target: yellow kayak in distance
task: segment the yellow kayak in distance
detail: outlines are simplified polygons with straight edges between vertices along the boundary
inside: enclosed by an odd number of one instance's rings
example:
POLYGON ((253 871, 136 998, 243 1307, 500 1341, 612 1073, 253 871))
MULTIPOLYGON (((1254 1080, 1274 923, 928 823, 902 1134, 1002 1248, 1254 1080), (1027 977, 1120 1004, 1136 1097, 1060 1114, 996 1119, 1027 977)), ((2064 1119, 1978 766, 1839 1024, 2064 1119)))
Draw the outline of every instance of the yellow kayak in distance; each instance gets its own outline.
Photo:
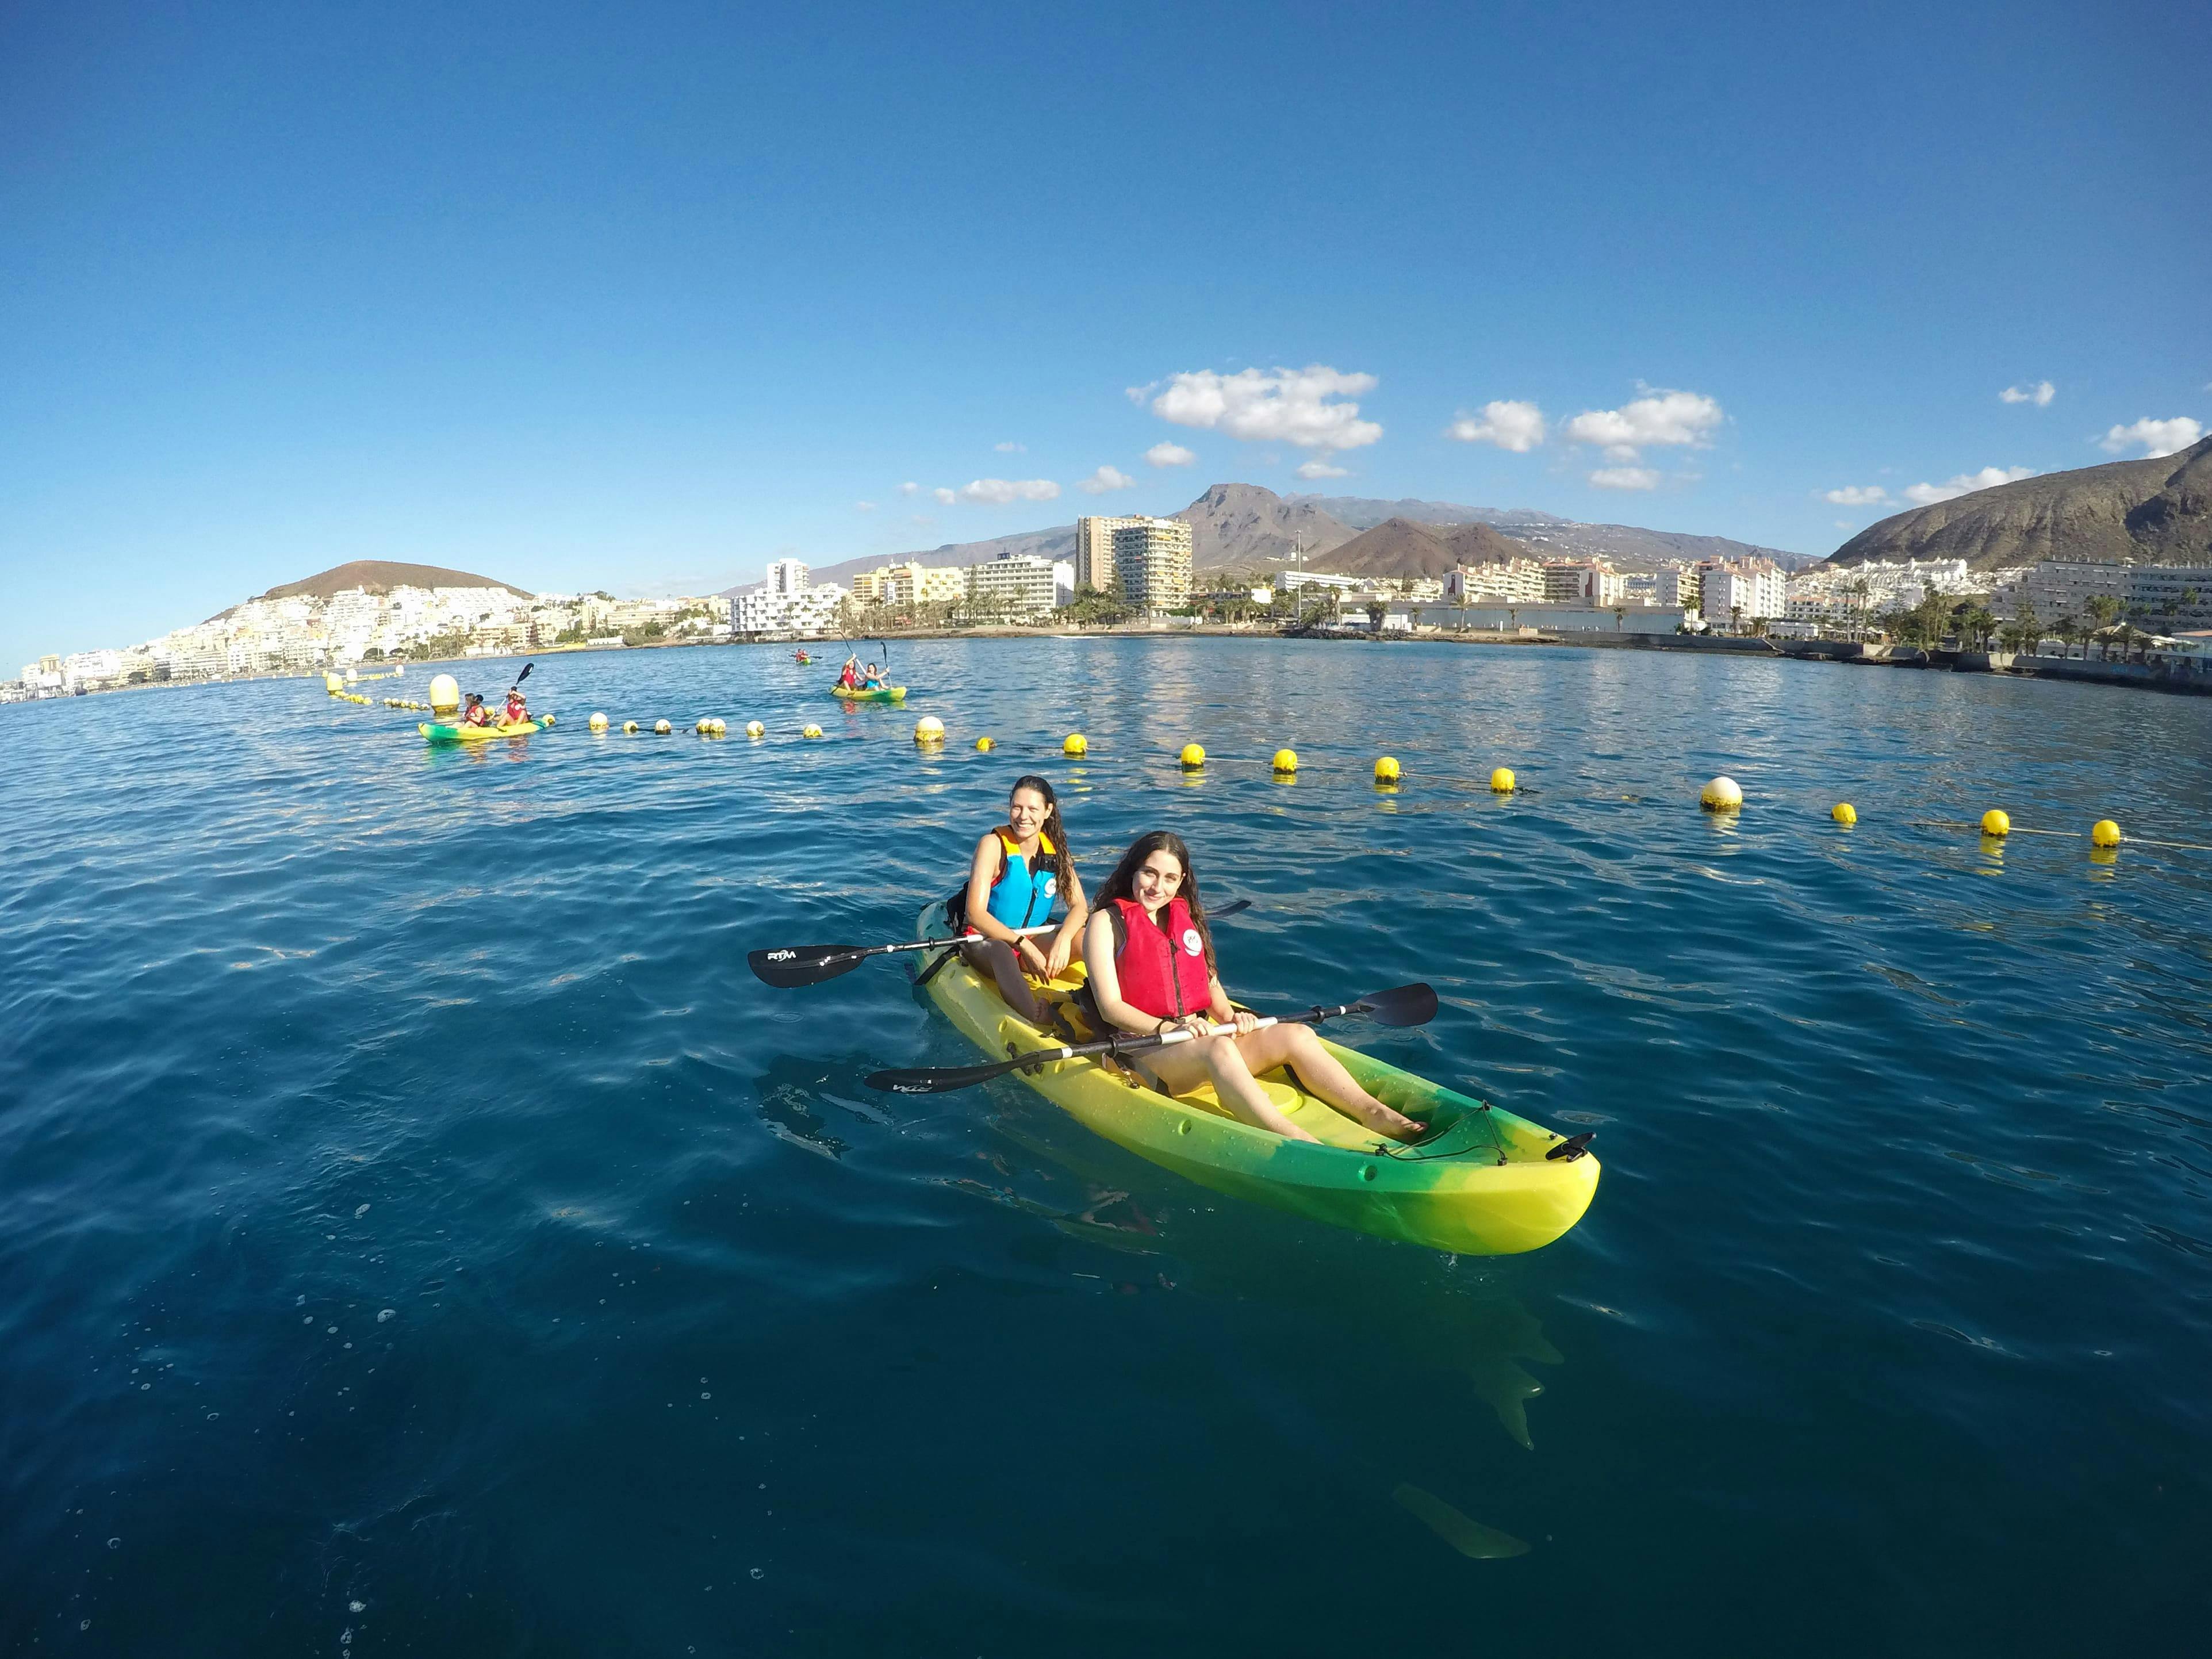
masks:
POLYGON ((902 685, 866 688, 849 688, 834 685, 830 694, 845 702, 902 702, 906 696, 908 688, 902 685))
MULTIPOLYGON (((1431 1126, 1432 1134, 1417 1147, 1391 1142, 1332 1109, 1282 1067, 1261 1078, 1275 1106, 1321 1143, 1295 1142, 1233 1119, 1207 1087, 1171 1098, 1127 1071, 1117 1074, 1088 1056, 1012 1074, 1096 1133, 1152 1162, 1213 1190, 1379 1237, 1459 1254, 1492 1256, 1533 1251, 1564 1236, 1587 1212, 1601 1171, 1596 1157, 1547 1158, 1565 1139, 1553 1131, 1324 1038, 1328 1049, 1369 1092, 1399 1111, 1431 1126)), ((985 1054, 994 1060, 1064 1045, 1013 1014, 990 981, 956 957, 928 981, 928 996, 985 1054)), ((1038 993, 1062 1003, 1082 986, 1085 969, 1079 961, 1038 993)), ((932 902, 919 916, 917 938, 949 937, 941 902, 932 902)))
POLYGON ((554 717, 549 714, 544 719, 495 726, 480 726, 439 722, 418 722, 418 731, 426 740, 434 744, 483 741, 495 738, 526 737, 554 724, 554 717))

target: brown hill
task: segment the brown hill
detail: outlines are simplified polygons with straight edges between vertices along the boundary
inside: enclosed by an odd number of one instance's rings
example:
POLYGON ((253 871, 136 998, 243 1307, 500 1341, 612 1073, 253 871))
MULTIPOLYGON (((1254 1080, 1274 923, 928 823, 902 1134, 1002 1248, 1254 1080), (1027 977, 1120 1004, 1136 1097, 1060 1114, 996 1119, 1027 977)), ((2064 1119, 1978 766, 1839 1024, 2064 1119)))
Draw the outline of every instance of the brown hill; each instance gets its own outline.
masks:
POLYGON ((1457 565, 1500 562, 1528 556, 1528 547, 1480 523, 1435 527, 1401 517, 1389 520, 1310 562, 1312 568, 1331 573, 1383 578, 1443 577, 1457 565))
POLYGON ((1379 577, 1441 577, 1458 562, 1455 556, 1437 531, 1403 518, 1393 518, 1360 534, 1323 556, 1307 561, 1311 568, 1337 574, 1379 577))
POLYGON ((1484 524, 1472 523, 1451 528, 1443 533, 1443 540, 1462 565, 1504 562, 1536 554, 1538 550, 1484 524))
POLYGON ((2000 485, 1885 519, 1859 532, 1829 557, 1829 565, 1937 558, 1964 558, 1974 569, 2021 565, 2045 559, 2197 563, 2212 555, 2212 437, 2169 457, 2100 465, 2000 485))
POLYGON ((326 599, 342 592, 357 588, 382 592, 404 585, 422 587, 499 587, 527 599, 529 592, 483 576, 444 568, 412 563, 364 560, 341 564, 298 581, 275 586, 258 597, 268 600, 302 595, 326 599))

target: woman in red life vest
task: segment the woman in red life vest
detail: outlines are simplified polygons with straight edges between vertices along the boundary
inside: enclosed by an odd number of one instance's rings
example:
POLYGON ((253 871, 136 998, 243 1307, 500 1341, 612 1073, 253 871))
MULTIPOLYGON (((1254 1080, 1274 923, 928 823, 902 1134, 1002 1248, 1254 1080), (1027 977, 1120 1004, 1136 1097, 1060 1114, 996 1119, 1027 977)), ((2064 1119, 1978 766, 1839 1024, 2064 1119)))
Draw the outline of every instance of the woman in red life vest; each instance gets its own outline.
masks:
POLYGON ((495 724, 491 710, 486 706, 481 694, 471 693, 466 696, 467 706, 463 718, 465 724, 474 726, 489 726, 495 724))
POLYGON ((1210 1023, 1235 1025, 1237 1034, 1198 1037, 1188 1043, 1127 1056, 1126 1060, 1172 1095, 1211 1081, 1219 1101, 1239 1120, 1297 1140, 1316 1139, 1276 1109, 1256 1077, 1288 1063, 1307 1091, 1344 1115, 1389 1138, 1410 1142, 1425 1131, 1365 1091, 1305 1024, 1282 1024, 1255 1030, 1256 1016, 1233 1008, 1219 979, 1188 849, 1176 835, 1156 830, 1133 842, 1104 885, 1085 939, 1088 984, 1098 1011, 1109 1026, 1146 1036, 1182 1025, 1196 1032, 1210 1023))
POLYGON ((517 687, 511 687, 507 695, 501 723, 509 726, 523 724, 530 720, 526 698, 517 687))
POLYGON ((1088 909, 1066 840, 1056 798, 1049 781, 1038 775, 1019 777, 1010 793, 1006 824, 981 836, 975 845, 964 896, 965 930, 973 941, 963 951, 969 963, 992 973, 1006 1003, 1022 1018, 1042 1027, 1049 1019, 1028 987, 1026 974, 1045 980, 1059 976, 1073 957, 1088 909), (1056 898, 1065 905, 1064 919, 1051 935, 1018 937, 1018 930, 1048 921, 1056 898))

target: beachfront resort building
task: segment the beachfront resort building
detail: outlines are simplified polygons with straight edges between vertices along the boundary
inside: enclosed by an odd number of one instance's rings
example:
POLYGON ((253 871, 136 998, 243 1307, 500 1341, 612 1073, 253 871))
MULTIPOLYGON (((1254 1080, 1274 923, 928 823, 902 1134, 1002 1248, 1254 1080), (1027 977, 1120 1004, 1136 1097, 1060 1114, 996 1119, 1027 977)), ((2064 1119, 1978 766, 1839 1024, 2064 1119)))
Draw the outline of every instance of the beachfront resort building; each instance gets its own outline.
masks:
POLYGON ((1443 579, 1443 599, 1450 605, 1487 604, 1534 604, 1543 602, 1547 594, 1545 567, 1533 558, 1517 557, 1456 568, 1443 579))
POLYGON ((802 562, 787 558, 770 562, 760 588, 738 595, 732 607, 731 627, 739 634, 781 633, 811 635, 835 631, 839 607, 847 592, 836 583, 811 585, 809 567, 802 562))
POLYGON ((1784 617, 1787 612, 1787 580, 1781 569, 1770 560, 1757 557, 1739 561, 1711 561, 1701 567, 1701 611, 1708 623, 1745 623, 1759 619, 1784 617))
POLYGON ((1611 605, 1626 601, 1626 579, 1602 560, 1547 561, 1541 567, 1546 601, 1562 604, 1611 605))
POLYGON ((978 618, 1035 618, 1048 615, 1060 601, 1054 561, 1035 556, 1007 556, 967 568, 969 613, 978 618))
POLYGON ((1114 536, 1118 530, 1139 526, 1147 521, 1139 517, 1087 515, 1078 518, 1073 563, 1076 585, 1105 593, 1114 590, 1115 572, 1114 536))
POLYGON ((2017 582, 2014 591, 2032 603, 2038 616, 2048 622, 2063 616, 2087 618, 2091 598, 2106 595, 2119 602, 2124 616, 2203 626, 2212 622, 2212 567, 2045 560, 2033 567, 2017 582))
POLYGON ((1113 532, 1115 589, 1126 602, 1150 612, 1169 611, 1188 605, 1192 590, 1193 533, 1189 522, 1173 519, 1139 518, 1123 521, 1113 532))
POLYGON ((860 603, 902 607, 922 604, 957 601, 965 597, 968 583, 964 567, 927 567, 914 560, 855 575, 853 580, 852 595, 860 603))
POLYGON ((1699 609, 1702 590, 1702 572, 1695 567, 1668 566, 1662 568, 1656 574, 1653 592, 1654 602, 1663 605, 1678 606, 1694 611, 1699 609))

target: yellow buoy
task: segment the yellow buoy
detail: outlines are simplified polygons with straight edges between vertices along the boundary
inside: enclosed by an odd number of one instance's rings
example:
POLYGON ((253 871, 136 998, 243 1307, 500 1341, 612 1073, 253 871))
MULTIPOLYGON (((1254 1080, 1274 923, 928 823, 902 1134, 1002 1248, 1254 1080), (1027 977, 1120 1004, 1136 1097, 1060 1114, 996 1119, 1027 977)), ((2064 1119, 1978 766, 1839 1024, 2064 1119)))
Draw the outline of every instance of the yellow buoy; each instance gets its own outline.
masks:
POLYGON ((1855 824, 1857 820, 1857 815, 1854 807, 1850 803, 1838 803, 1832 807, 1831 816, 1835 822, 1846 826, 1855 824))
POLYGON ((1401 763, 1394 757, 1385 756, 1376 760, 1374 769, 1374 779, 1378 783, 1394 783, 1398 781, 1401 775, 1401 763))
POLYGON ((916 743, 925 744, 942 742, 945 736, 945 728, 941 720, 933 716, 925 716, 919 720, 915 729, 914 736, 916 743))
POLYGON ((1087 740, 1082 733, 1069 733, 1064 739, 1062 746, 1064 755, 1070 757, 1081 757, 1087 753, 1087 740))
POLYGON ((349 666, 345 672, 344 679, 349 684, 357 682, 359 674, 357 667, 349 666))
POLYGON ((1206 751, 1202 746, 1195 743, 1188 743, 1182 749, 1179 758, 1181 766, 1187 769, 1195 769, 1203 766, 1206 757, 1206 751))
POLYGON ((608 717, 602 712, 595 712, 589 718, 588 723, 589 729, 595 732, 603 732, 607 729, 609 723, 608 717))
POLYGON ((639 723, 634 720, 624 720, 622 729, 624 733, 634 735, 638 733, 640 730, 639 723))
POLYGON ((2106 819, 2097 821, 2092 827, 2089 836, 2094 846, 2100 848, 2118 848, 2123 838, 2121 830, 2115 821, 2106 819))
POLYGON ((665 735, 670 734, 672 731, 672 723, 664 718, 656 720, 653 728, 655 734, 665 735))
POLYGON ((324 678, 326 692, 332 695, 337 695, 342 690, 343 682, 340 676, 333 672, 326 672, 324 678))
POLYGON ((1516 791, 1517 784, 1515 774, 1510 769, 1502 767, 1494 769, 1490 776, 1489 786, 1493 793, 1508 793, 1516 791))
POLYGON ((1993 808, 1984 812, 1980 821, 1981 832, 1986 836, 2000 837, 2008 835, 2010 827, 2008 816, 2003 810, 1993 808))
POLYGON ((745 728, 746 734, 749 738, 760 738, 765 735, 765 728, 763 723, 757 720, 748 723, 745 728))
POLYGON ((987 735, 976 738, 975 742, 975 749, 981 752, 988 752, 994 748, 994 740, 987 735))
POLYGON ((1276 751, 1272 758, 1272 769, 1275 773, 1285 775, 1293 774, 1297 770, 1298 760, 1296 752, 1289 748, 1284 748, 1276 751))
POLYGON ((1743 799, 1741 789, 1734 780, 1722 775, 1712 779, 1705 785, 1700 795, 1700 805, 1707 810, 1717 811, 1731 811, 1740 808, 1743 799))
POLYGON ((802 737, 807 738, 819 738, 823 734, 819 725, 809 724, 802 730, 802 737))
POLYGON ((433 678, 428 689, 428 698, 433 713, 452 713, 459 708, 460 695, 457 681, 451 674, 441 673, 433 678))

